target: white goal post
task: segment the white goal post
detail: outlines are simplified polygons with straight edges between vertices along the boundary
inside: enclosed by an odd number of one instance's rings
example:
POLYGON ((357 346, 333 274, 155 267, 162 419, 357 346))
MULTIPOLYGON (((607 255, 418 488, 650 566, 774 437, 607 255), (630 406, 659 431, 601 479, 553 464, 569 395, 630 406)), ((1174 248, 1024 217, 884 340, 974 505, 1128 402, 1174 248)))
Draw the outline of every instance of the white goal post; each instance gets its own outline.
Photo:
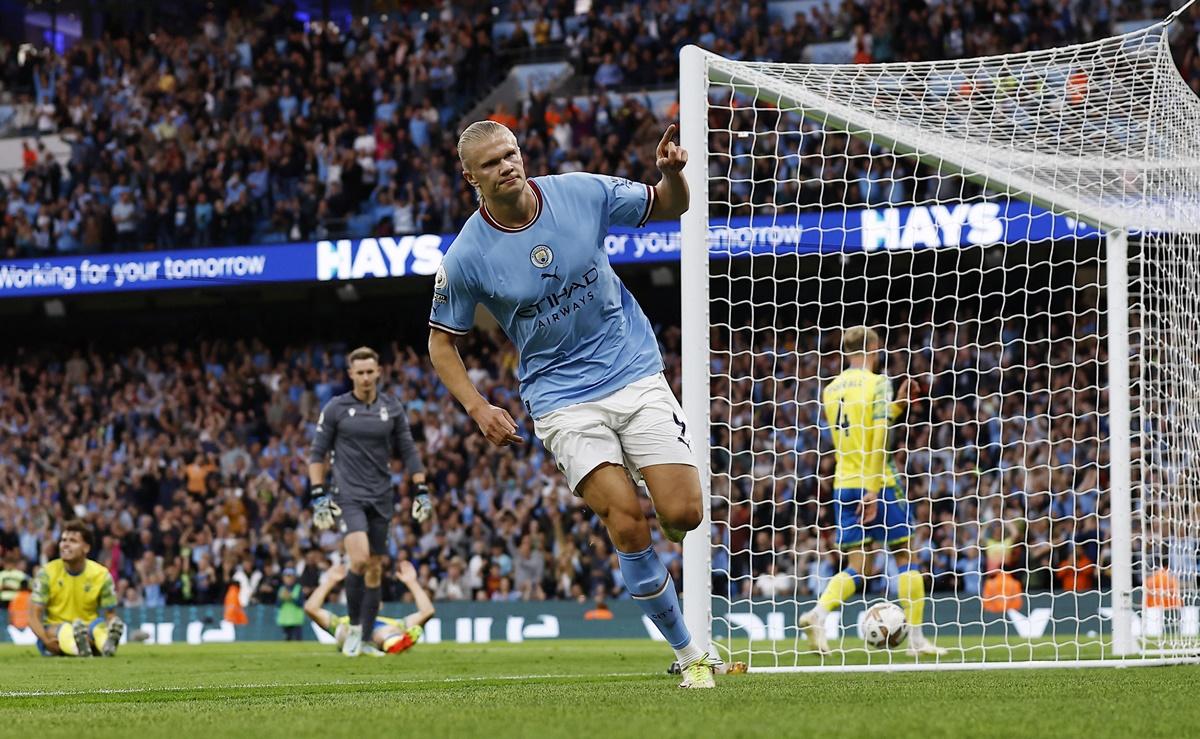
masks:
POLYGON ((683 407, 693 428, 707 519, 684 542, 684 615, 695 639, 756 670, 917 669, 1158 663, 1200 659, 1200 102, 1175 69, 1167 38, 1174 16, 1151 28, 1091 43, 1021 54, 923 63, 820 65, 731 61, 690 45, 681 51, 680 121, 693 207, 682 218, 683 407), (925 633, 950 654, 934 658, 865 649, 857 629, 865 602, 895 597, 895 562, 883 548, 870 553, 866 586, 825 624, 834 651, 823 658, 811 650, 797 622, 842 563, 834 537, 833 461, 819 394, 842 369, 837 347, 843 329, 871 325, 885 339, 881 371, 894 383, 914 379, 923 393, 892 425, 890 447, 913 527, 906 549, 926 574, 925 633))

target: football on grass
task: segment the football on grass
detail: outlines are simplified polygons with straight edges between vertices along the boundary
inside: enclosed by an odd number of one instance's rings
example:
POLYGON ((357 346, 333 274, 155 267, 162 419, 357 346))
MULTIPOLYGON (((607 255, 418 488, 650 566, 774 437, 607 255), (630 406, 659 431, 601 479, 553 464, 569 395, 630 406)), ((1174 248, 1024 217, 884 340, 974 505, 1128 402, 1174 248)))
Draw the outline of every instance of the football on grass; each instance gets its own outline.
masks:
POLYGON ((905 615, 902 609, 894 603, 884 601, 876 603, 869 607, 864 616, 862 627, 863 638, 868 646, 875 648, 895 648, 901 645, 908 636, 909 628, 905 615))

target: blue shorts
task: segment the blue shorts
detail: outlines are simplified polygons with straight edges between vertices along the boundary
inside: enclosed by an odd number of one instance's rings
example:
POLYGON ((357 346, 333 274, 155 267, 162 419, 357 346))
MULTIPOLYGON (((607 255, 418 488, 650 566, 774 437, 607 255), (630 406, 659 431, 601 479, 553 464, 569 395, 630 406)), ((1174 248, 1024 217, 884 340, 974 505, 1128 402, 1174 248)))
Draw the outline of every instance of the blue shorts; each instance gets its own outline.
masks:
POLYGON ((896 487, 887 487, 879 494, 874 521, 864 524, 860 519, 862 497, 866 491, 860 488, 835 488, 834 494, 837 516, 836 546, 844 549, 858 546, 867 542, 882 542, 889 545, 903 542, 911 537, 912 530, 907 502, 896 487))

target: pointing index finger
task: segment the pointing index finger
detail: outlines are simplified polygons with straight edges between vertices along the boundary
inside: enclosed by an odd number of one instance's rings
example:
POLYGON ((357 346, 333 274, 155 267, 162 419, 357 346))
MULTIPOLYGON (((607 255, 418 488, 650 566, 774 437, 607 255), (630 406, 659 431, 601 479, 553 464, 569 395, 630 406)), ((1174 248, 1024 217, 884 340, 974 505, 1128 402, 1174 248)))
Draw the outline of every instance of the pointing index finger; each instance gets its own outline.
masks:
POLYGON ((676 130, 676 125, 672 123, 667 128, 660 142, 660 148, 671 142, 671 140, 676 130))

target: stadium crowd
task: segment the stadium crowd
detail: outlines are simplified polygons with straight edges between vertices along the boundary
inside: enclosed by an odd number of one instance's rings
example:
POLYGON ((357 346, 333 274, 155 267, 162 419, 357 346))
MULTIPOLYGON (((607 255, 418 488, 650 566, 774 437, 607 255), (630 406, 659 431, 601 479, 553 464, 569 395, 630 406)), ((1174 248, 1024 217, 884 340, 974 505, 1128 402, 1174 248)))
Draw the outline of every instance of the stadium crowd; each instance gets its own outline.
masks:
MULTIPOLYGON (((736 11, 724 6, 657 2, 605 5, 580 16, 568 4, 510 3, 498 17, 435 17, 419 29, 393 22, 346 28, 299 27, 275 10, 255 18, 207 19, 193 35, 110 36, 18 69, 12 48, 0 46, 0 82, 17 89, 26 73, 39 129, 62 132, 72 149, 64 163, 33 142, 18 176, 0 179, 0 257, 308 239, 330 235, 455 231, 477 206, 459 175, 453 144, 457 117, 484 89, 502 54, 556 45, 592 85, 583 105, 534 93, 519 111, 493 113, 519 133, 530 174, 587 170, 647 180, 664 122, 643 97, 622 89, 674 86, 677 47, 695 41, 734 58, 796 60, 811 42, 845 37, 857 62, 942 58, 1014 51, 1098 37, 1111 31, 1111 10, 1103 0, 1056 4, 1000 0, 915 5, 873 0, 812 8, 789 24, 770 20, 761 1, 736 11)), ((341 345, 280 346, 241 342, 151 345, 121 354, 77 353, 65 359, 26 353, 0 366, 0 551, 10 566, 31 570, 53 552, 57 527, 65 517, 86 518, 100 533, 93 556, 112 570, 124 605, 220 602, 232 582, 252 601, 273 602, 284 568, 293 566, 308 589, 337 555, 337 535, 315 531, 305 501, 305 453, 318 407, 345 386, 341 345)), ((939 589, 978 593, 985 573, 1008 568, 1030 589, 1094 589, 1107 567, 1104 498, 1102 350, 1086 317, 1033 336, 1006 322, 989 342, 964 342, 950 328, 891 338, 895 374, 926 376, 930 394, 910 414, 897 441, 919 527, 913 544, 939 589)), ((439 497, 437 516, 422 527, 411 520, 407 484, 399 473, 390 555, 418 563, 420 579, 439 600, 622 597, 624 590, 611 546, 595 518, 573 497, 540 444, 493 450, 439 383, 422 352, 391 346, 384 383, 407 404, 439 497)), ((828 489, 832 462, 816 402, 821 382, 835 374, 834 337, 803 331, 786 336, 714 337, 716 419, 714 576, 731 596, 813 594, 835 570, 828 489)), ((464 351, 472 379, 520 419, 511 346, 494 336, 474 333, 464 351)), ((679 333, 661 334, 670 378, 679 390, 679 333)), ((886 200, 898 194, 869 186, 838 195, 842 202, 886 200)), ((815 166, 804 181, 868 180, 815 166)), ((667 564, 680 584, 680 549, 658 537, 667 564)), ((1200 91, 1200 56, 1189 46, 1184 75, 1200 91)), ((395 599, 405 590, 389 577, 385 598, 395 599)))
MULTIPOLYGON (((937 318, 932 311, 903 317, 905 325, 889 333, 888 374, 917 380, 923 393, 891 432, 891 445, 916 528, 910 546, 933 580, 933 592, 980 595, 987 576, 1004 571, 1018 579, 1023 591, 1091 590, 1107 577, 1112 553, 1108 549, 1106 419, 1099 410, 1108 400, 1100 373, 1106 360, 1094 312, 1080 311, 1074 321, 1046 322, 1044 308, 1028 318, 977 320, 967 315, 937 318)), ((831 486, 835 463, 820 402, 820 390, 840 371, 839 332, 808 327, 799 330, 713 331, 713 423, 714 567, 717 589, 732 597, 819 594, 830 571, 834 515, 831 486)), ((896 566, 880 549, 874 556, 868 593, 884 593, 896 566)))
MULTIPOLYGON (((622 91, 675 88, 678 48, 692 41, 734 58, 797 61, 810 44, 846 38, 857 62, 933 59, 1010 52, 1096 38, 1111 32, 1112 13, 1106 0, 1053 4, 1000 0, 911 5, 892 0, 813 5, 788 19, 771 18, 765 0, 730 6, 653 1, 597 5, 581 15, 570 2, 515 2, 498 5, 498 13, 442 13, 413 24, 393 19, 364 25, 301 24, 270 3, 259 17, 205 18, 191 34, 112 35, 78 44, 61 56, 45 52, 18 66, 16 46, 0 41, 0 86, 21 92, 31 125, 43 133, 60 132, 71 147, 65 162, 34 141, 26 146, 23 171, 0 177, 0 258, 424 232, 453 233, 477 207, 459 172, 454 143, 458 119, 520 54, 540 49, 539 59, 568 59, 591 89, 579 98, 552 97, 535 89, 515 113, 498 106, 492 116, 517 130, 532 175, 585 169, 643 179, 653 170, 653 147, 675 107, 655 111, 647 97, 622 91)), ((1192 46, 1183 64, 1200 90, 1200 60, 1192 46)), ((836 168, 817 167, 817 179, 843 180, 836 168)))
MULTIPOLYGON (((53 554, 60 521, 80 516, 98 530, 93 557, 111 569, 124 605, 221 602, 230 584, 238 584, 246 602, 273 602, 285 568, 295 568, 305 589, 314 587, 323 568, 340 559, 338 534, 314 529, 305 498, 307 452, 317 411, 333 395, 346 389, 342 346, 317 344, 269 348, 258 341, 150 345, 121 354, 73 353, 66 361, 27 353, 0 369, 0 556, 28 571, 53 554)), ((1022 336, 1016 322, 1007 322, 993 339, 963 344, 953 325, 893 335, 892 372, 920 378, 929 390, 895 434, 917 528, 914 548, 935 579, 935 591, 976 594, 987 572, 1008 569, 1030 590, 1095 588, 1107 565, 1104 525, 1099 370, 1104 355, 1085 316, 1076 324, 1022 336)), ((389 556, 414 561, 423 583, 438 600, 512 600, 620 598, 626 595, 611 545, 595 517, 574 497, 539 442, 501 449, 490 446, 439 382, 423 354, 394 344, 385 354, 384 389, 404 400, 437 494, 437 516, 420 526, 411 517, 408 483, 397 470, 389 556)), ((820 387, 837 373, 836 332, 808 329, 713 341, 714 580, 733 597, 814 594, 835 570, 830 489, 833 459, 817 400, 820 387)), ((515 354, 504 338, 477 330, 464 350, 470 376, 493 402, 507 408, 529 434, 514 381, 515 354)), ((660 332, 669 376, 678 393, 680 331, 672 327, 660 332)), ((681 549, 655 533, 656 543, 680 584, 681 549)), ((389 577, 384 597, 401 598, 405 590, 389 577)))
MULTIPOLYGON (((29 569, 53 553, 61 520, 80 516, 97 529, 94 557, 112 570, 123 604, 220 603, 230 583, 237 583, 250 600, 271 600, 286 566, 298 568, 302 585, 311 588, 341 542, 339 533, 314 529, 305 496, 308 447, 318 409, 345 386, 343 347, 313 345, 272 351, 256 341, 182 347, 174 343, 148 347, 117 356, 75 353, 63 362, 29 354, 5 367, 0 380, 0 550, 29 569)), ((421 527, 411 519, 408 483, 396 473, 398 497, 390 542, 392 558, 413 560, 428 588, 439 599, 495 599, 587 598, 598 584, 613 595, 621 593, 619 570, 599 526, 567 490, 557 469, 538 443, 514 452, 495 449, 469 428, 471 421, 437 381, 429 363, 410 348, 392 347, 385 374, 385 386, 405 401, 439 499, 437 518, 421 527)), ((469 373, 494 401, 520 416, 520 403, 511 378, 515 360, 511 348, 478 334, 468 355, 469 373)), ((388 598, 397 596, 396 582, 389 580, 388 598)))

